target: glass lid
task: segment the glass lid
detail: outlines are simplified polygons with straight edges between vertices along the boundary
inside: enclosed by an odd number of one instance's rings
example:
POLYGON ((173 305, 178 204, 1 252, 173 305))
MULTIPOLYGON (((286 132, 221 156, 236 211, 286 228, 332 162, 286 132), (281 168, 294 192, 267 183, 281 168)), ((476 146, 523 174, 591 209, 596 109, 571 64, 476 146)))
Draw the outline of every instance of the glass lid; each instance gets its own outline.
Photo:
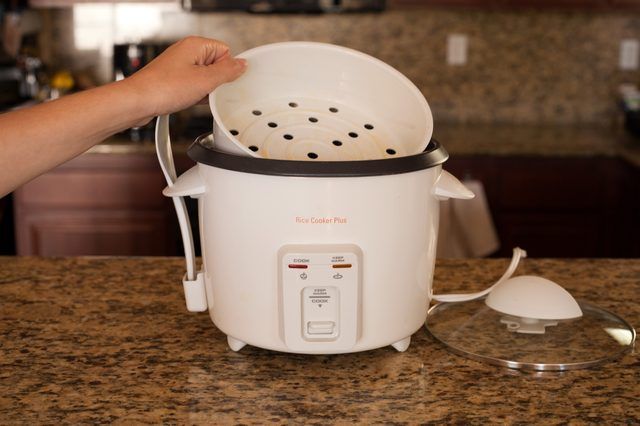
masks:
POLYGON ((497 365, 513 368, 543 371, 552 370, 566 370, 590 367, 614 359, 632 349, 635 339, 635 330, 621 318, 609 312, 584 302, 578 302, 583 314, 580 318, 552 321, 546 321, 543 326, 534 327, 537 331, 518 332, 518 326, 513 325, 526 319, 513 317, 490 308, 483 299, 462 303, 439 303, 429 310, 425 326, 430 334, 456 354, 497 365))

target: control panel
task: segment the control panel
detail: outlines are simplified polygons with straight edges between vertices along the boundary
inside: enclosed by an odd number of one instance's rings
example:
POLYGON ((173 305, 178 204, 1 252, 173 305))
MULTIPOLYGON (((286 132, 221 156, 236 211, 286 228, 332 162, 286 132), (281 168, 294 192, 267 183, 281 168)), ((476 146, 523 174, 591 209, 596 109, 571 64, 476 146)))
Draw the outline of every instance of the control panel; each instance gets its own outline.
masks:
POLYGON ((307 352, 320 351, 345 351, 354 346, 360 334, 361 298, 361 276, 362 252, 358 246, 347 244, 322 244, 318 245, 286 245, 279 250, 279 278, 280 314, 282 325, 283 340, 290 349, 307 352))

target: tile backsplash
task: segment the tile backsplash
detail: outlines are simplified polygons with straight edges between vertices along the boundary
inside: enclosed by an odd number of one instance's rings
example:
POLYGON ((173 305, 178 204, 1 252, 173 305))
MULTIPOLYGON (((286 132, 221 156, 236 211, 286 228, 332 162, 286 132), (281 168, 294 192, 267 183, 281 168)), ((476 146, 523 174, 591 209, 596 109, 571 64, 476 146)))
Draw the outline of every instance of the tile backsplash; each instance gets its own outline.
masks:
POLYGON ((111 78, 111 47, 114 42, 149 41, 172 41, 190 33, 225 40, 237 53, 252 47, 273 42, 291 40, 309 40, 333 43, 357 49, 377 57, 395 67, 409 77, 422 91, 432 107, 436 122, 469 123, 543 123, 547 124, 610 123, 617 115, 616 90, 620 83, 640 83, 640 71, 619 71, 620 42, 624 39, 640 39, 640 14, 532 11, 527 12, 443 10, 422 8, 394 9, 378 14, 308 15, 259 15, 240 13, 186 13, 172 3, 145 3, 83 4, 70 9, 43 10, 44 31, 41 38, 46 60, 54 66, 76 69, 92 69, 98 80, 104 82, 111 78), (454 66, 446 64, 446 44, 449 34, 468 35, 468 60, 465 65, 454 66))

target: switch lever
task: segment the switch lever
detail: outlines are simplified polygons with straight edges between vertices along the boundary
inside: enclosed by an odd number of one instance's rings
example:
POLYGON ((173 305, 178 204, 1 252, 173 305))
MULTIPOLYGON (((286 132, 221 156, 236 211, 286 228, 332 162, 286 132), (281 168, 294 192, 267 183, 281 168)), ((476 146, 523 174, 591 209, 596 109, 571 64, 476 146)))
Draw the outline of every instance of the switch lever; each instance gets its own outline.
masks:
POLYGON ((309 321, 307 324, 307 333, 311 335, 321 335, 325 334, 329 335, 333 334, 335 325, 334 321, 309 321))

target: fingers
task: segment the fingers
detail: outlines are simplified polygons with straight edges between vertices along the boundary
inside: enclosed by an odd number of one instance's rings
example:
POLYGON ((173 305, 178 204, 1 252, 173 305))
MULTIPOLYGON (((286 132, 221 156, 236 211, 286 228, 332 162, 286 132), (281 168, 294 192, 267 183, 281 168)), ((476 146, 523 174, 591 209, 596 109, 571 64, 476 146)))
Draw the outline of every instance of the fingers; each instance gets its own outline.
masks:
POLYGON ((186 52, 188 52, 193 55, 193 63, 197 65, 209 65, 229 55, 229 46, 222 41, 196 36, 190 36, 184 38, 177 43, 186 52))
POLYGON ((238 59, 228 56, 219 60, 214 63, 203 68, 204 88, 209 93, 222 84, 233 81, 245 72, 247 67, 247 63, 245 59, 238 59))
POLYGON ((224 58, 230 55, 230 48, 226 44, 221 42, 217 40, 208 40, 206 46, 210 53, 208 57, 209 61, 205 64, 211 64, 224 58))
POLYGON ((232 81, 239 77, 246 69, 246 60, 233 58, 227 45, 217 40, 191 36, 183 39, 171 46, 161 55, 145 67, 127 79, 130 87, 144 99, 144 103, 151 112, 149 116, 169 113, 181 110, 195 104, 222 84, 232 81))

